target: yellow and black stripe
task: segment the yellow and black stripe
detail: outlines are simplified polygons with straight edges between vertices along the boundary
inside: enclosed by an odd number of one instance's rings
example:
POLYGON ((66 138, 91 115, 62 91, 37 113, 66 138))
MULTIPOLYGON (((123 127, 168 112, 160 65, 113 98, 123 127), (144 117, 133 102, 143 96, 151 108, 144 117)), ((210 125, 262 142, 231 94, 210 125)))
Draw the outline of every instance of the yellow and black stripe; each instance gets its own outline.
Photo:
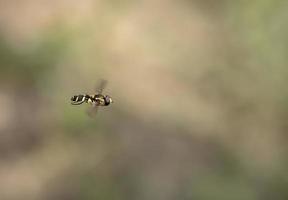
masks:
POLYGON ((101 94, 90 95, 84 94, 86 95, 79 94, 81 95, 75 95, 72 97, 71 98, 71 104, 74 105, 79 105, 85 103, 83 102, 88 103, 92 105, 103 106, 107 106, 111 103, 113 102, 111 98, 107 95, 105 96, 101 94))

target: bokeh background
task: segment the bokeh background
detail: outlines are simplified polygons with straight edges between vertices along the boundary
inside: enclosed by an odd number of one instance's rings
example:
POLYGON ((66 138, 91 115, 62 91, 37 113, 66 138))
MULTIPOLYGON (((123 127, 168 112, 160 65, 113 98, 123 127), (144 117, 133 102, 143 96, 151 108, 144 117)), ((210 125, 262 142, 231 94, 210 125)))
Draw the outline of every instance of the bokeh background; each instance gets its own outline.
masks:
POLYGON ((288 141, 288 93, 286 88, 288 81, 288 22, 288 2, 277 0, 231 1, 225 0, 147 0, 143 1, 91 0, 13 0, 0 0, 0 200, 90 200, 94 199, 111 200, 256 200, 288 200, 288 141), (87 105, 70 106, 70 97, 75 94, 93 93, 98 79, 107 79, 109 83, 104 93, 111 95, 115 101, 113 105, 100 109, 96 117, 91 119, 86 114, 87 105))

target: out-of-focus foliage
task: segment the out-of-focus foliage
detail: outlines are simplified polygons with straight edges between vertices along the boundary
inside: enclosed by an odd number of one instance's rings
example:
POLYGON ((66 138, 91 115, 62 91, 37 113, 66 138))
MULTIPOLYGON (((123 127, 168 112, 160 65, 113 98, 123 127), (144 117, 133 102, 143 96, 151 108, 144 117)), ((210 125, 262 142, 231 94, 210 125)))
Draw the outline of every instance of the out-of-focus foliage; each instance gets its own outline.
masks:
POLYGON ((287 7, 285 2, 268 0, 242 1, 183 0, 179 1, 110 1, 94 0, 72 1, 42 1, 28 0, 14 1, 2 0, 0 4, 0 194, 0 200, 32 199, 70 199, 108 199, 171 200, 182 199, 217 200, 244 199, 251 200, 288 199, 287 121, 288 117, 287 68, 287 7), (97 81, 103 78, 110 82, 103 93, 111 95, 115 103, 108 107, 100 108, 95 120, 86 115, 87 106, 70 106, 70 96, 82 93, 93 93, 97 81))

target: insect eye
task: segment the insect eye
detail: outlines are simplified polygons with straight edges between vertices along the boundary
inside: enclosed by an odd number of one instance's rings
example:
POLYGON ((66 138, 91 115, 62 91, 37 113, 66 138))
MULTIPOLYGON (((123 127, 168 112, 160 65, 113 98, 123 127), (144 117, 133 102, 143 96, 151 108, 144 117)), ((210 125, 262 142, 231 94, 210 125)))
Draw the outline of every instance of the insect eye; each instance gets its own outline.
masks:
POLYGON ((110 103, 110 97, 109 96, 105 96, 104 98, 106 106, 107 105, 111 104, 110 103))

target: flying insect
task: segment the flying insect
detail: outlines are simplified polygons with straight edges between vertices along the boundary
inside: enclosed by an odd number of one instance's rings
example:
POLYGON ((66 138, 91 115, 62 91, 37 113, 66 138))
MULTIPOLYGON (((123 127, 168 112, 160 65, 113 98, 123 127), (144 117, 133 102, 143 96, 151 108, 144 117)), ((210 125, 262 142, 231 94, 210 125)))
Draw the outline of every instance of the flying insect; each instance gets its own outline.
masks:
POLYGON ((114 102, 113 101, 111 97, 108 95, 104 95, 102 94, 103 90, 107 84, 107 81, 105 80, 101 80, 96 89, 95 94, 90 95, 88 94, 83 94, 75 95, 71 97, 71 104, 74 105, 80 105, 84 103, 90 104, 92 106, 88 111, 88 115, 91 116, 95 115, 97 111, 100 106, 107 106, 114 102))

